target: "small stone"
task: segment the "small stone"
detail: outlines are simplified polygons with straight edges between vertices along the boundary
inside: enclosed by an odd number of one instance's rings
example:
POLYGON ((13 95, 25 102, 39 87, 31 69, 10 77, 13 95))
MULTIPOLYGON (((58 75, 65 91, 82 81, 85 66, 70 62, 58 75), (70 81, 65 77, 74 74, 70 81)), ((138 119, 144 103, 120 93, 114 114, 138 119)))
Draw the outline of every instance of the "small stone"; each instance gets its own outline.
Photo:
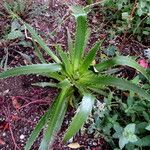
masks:
POLYGON ((93 142, 93 146, 97 146, 97 143, 95 142, 93 142))
POLYGON ((3 92, 3 96, 4 96, 9 93, 9 89, 8 89, 3 92))
POLYGON ((111 44, 115 44, 115 40, 110 40, 109 43, 111 44))
POLYGON ((2 135, 4 138, 6 135, 5 131, 2 135))
POLYGON ((22 140, 19 141, 22 143, 24 143, 24 141, 22 140))
POLYGON ((89 141, 88 145, 91 146, 93 146, 93 142, 91 141, 89 141))
POLYGON ((20 134, 20 138, 21 140, 25 138, 25 135, 22 134, 21 136, 20 134))
POLYGON ((69 143, 72 143, 73 141, 73 136, 70 140, 69 138, 69 143))

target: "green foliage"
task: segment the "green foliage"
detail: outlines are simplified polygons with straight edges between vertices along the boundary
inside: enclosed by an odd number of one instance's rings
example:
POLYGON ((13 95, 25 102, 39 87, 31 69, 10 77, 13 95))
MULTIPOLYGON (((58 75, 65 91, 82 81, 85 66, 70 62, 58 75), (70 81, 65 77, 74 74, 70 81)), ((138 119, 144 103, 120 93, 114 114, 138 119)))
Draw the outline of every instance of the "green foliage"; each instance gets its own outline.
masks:
MULTIPOLYGON (((51 146, 55 138, 55 136, 59 130, 63 121, 69 102, 72 102, 75 98, 81 101, 76 102, 75 106, 78 106, 76 113, 72 120, 69 127, 64 136, 63 140, 66 142, 79 131, 79 129, 83 126, 92 110, 96 95, 99 95, 100 91, 104 92, 108 86, 113 86, 121 88, 123 90, 130 90, 134 93, 139 94, 134 96, 143 99, 148 103, 150 95, 145 90, 134 84, 126 80, 111 76, 107 76, 103 71, 108 69, 108 67, 112 67, 111 62, 107 61, 106 62, 109 65, 103 65, 106 63, 104 62, 100 63, 95 66, 90 65, 93 61, 100 46, 100 42, 97 42, 91 50, 87 54, 85 51, 87 40, 89 34, 87 26, 87 13, 82 8, 75 6, 69 7, 72 11, 77 23, 76 28, 75 41, 72 41, 70 36, 68 32, 69 41, 69 51, 66 52, 62 50, 60 45, 55 46, 58 51, 58 56, 55 55, 45 43, 44 41, 32 27, 28 24, 22 21, 19 16, 11 11, 11 15, 21 21, 25 25, 27 29, 30 33, 34 41, 38 43, 49 56, 53 59, 55 63, 49 63, 37 64, 26 66, 24 66, 5 71, 0 74, 0 78, 4 78, 24 74, 39 74, 44 76, 48 76, 59 81, 55 84, 47 83, 38 83, 35 85, 40 85, 56 87, 60 90, 60 92, 48 112, 44 115, 35 128, 25 146, 25 150, 29 150, 39 133, 44 127, 44 132, 42 141, 39 149, 43 150, 48 150, 48 146, 51 146), (97 69, 97 72, 93 71, 97 69), (79 93, 78 95, 74 93, 79 93)), ((150 78, 146 71, 142 69, 135 61, 130 59, 126 59, 121 63, 123 57, 117 58, 119 57, 113 59, 113 65, 120 65, 129 66, 135 68, 149 80, 150 78)), ((43 59, 40 53, 39 58, 43 63, 43 59)), ((123 133, 126 135, 127 130, 125 129, 123 133)), ((133 141, 127 137, 128 142, 133 141)))
POLYGON ((5 38, 7 39, 5 40, 14 40, 18 38, 24 37, 24 34, 20 31, 23 30, 23 26, 22 28, 21 25, 17 22, 19 21, 15 20, 11 22, 11 31, 7 34, 5 38))
POLYGON ((93 0, 86 0, 88 5, 93 4, 93 0))
POLYGON ((121 136, 119 140, 119 146, 121 149, 127 144, 130 142, 133 143, 137 141, 138 140, 136 135, 135 134, 135 124, 128 124, 124 129, 121 136))
MULTIPOLYGON (((104 98, 104 102, 103 104, 99 102, 95 103, 95 107, 93 112, 94 120, 90 127, 89 126, 90 131, 95 132, 92 130, 96 130, 95 135, 99 134, 101 133, 105 140, 109 142, 113 149, 117 149, 117 148, 130 150, 131 149, 145 149, 149 147, 150 145, 149 137, 150 121, 150 112, 149 114, 150 107, 150 103, 144 99, 142 98, 135 98, 135 96, 133 92, 131 90, 127 98, 125 98, 121 99, 119 94, 118 97, 113 91, 108 95, 109 96, 104 98)), ((134 78, 132 82, 137 84, 141 83, 141 79, 140 79, 139 75, 134 78)), ((150 89, 149 83, 146 87, 145 85, 147 91, 149 91, 150 89)))
POLYGON ((107 15, 105 15, 108 20, 111 20, 112 25, 115 27, 115 31, 118 33, 123 33, 126 31, 129 33, 134 35, 134 34, 138 35, 138 39, 141 40, 143 34, 147 36, 150 35, 150 31, 149 27, 150 23, 150 11, 149 7, 150 5, 150 1, 148 0, 139 0, 135 1, 125 0, 106 0, 104 3, 104 8, 106 8, 104 12, 107 15))
POLYGON ((12 11, 20 16, 25 18, 26 16, 31 15, 31 13, 33 10, 33 4, 32 0, 14 0, 10 2, 8 2, 5 0, 3 5, 8 14, 10 14, 11 10, 12 11))
POLYGON ((20 41, 16 44, 26 47, 31 47, 31 43, 29 41, 25 41, 25 35, 23 34, 24 30, 25 30, 24 25, 21 25, 18 20, 16 20, 13 16, 11 12, 13 12, 18 15, 24 20, 27 19, 31 19, 37 15, 38 14, 42 14, 42 12, 44 12, 46 8, 46 6, 38 6, 31 0, 12 0, 11 2, 7 2, 7 0, 3 0, 5 1, 1 3, 3 4, 2 10, 0 10, 0 15, 2 15, 2 17, 6 18, 12 23, 6 25, 5 27, 1 27, 2 33, 0 36, 4 41, 9 42, 11 41, 9 40, 14 40, 18 39, 20 41), (37 10, 38 8, 38 12, 37 10))

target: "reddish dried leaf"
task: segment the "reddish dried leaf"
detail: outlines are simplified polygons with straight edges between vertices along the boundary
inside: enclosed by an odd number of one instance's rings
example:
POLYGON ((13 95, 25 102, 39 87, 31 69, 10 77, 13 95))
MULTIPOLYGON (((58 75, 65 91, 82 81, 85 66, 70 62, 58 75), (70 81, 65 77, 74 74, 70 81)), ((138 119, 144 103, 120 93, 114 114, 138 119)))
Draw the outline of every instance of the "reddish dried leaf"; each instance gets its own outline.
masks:
POLYGON ((9 129, 9 124, 7 123, 4 127, 4 131, 8 129, 9 129))
POLYGON ((1 121, 0 124, 0 130, 4 130, 4 129, 7 124, 7 122, 5 121, 1 121))
POLYGON ((100 34, 100 38, 103 39, 104 39, 108 36, 105 34, 100 34))
POLYGON ((16 97, 13 96, 12 98, 12 102, 13 106, 15 109, 19 109, 21 106, 16 97))
POLYGON ((0 141, 0 145, 4 145, 5 143, 1 138, 0 141))
POLYGON ((13 115, 11 116, 13 121, 17 121, 18 120, 18 116, 17 115, 13 115))

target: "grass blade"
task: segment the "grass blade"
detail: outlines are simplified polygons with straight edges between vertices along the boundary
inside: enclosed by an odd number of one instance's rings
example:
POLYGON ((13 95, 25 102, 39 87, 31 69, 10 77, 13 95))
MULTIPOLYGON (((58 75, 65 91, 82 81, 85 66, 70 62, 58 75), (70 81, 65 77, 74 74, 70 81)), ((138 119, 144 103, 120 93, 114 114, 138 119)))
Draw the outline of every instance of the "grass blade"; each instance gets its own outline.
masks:
POLYGON ((96 65, 95 68, 99 71, 101 71, 110 67, 112 67, 118 65, 128 66, 133 68, 137 70, 141 73, 150 81, 150 76, 143 67, 142 67, 135 61, 129 57, 125 56, 118 56, 114 58, 113 59, 102 62, 96 65))
POLYGON ((51 64, 35 64, 26 66, 18 67, 5 71, 1 73, 0 74, 0 78, 5 78, 15 76, 30 74, 38 74, 49 73, 56 72, 61 70, 61 66, 59 64, 53 63, 51 64))
POLYGON ((89 93, 85 93, 81 103, 78 109, 76 114, 73 119, 67 131, 64 136, 63 140, 66 142, 76 133, 78 132, 80 128, 81 128, 87 119, 90 113, 91 113, 92 107, 94 103, 95 97, 94 97, 90 94, 89 93))

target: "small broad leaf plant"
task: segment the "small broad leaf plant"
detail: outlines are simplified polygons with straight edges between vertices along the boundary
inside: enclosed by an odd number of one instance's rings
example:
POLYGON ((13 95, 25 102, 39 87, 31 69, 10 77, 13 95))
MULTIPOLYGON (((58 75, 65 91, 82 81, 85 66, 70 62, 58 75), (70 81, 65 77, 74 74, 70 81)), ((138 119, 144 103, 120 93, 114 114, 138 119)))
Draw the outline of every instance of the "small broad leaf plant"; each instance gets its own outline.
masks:
POLYGON ((72 6, 71 9, 76 20, 76 28, 75 41, 72 40, 70 35, 68 31, 68 49, 67 53, 62 50, 60 45, 57 46, 59 56, 56 56, 49 48, 35 30, 28 24, 24 22, 24 24, 32 36, 33 40, 37 42, 54 61, 54 63, 46 63, 46 59, 45 62, 40 54, 39 56, 43 63, 39 64, 36 64, 14 68, 0 73, 0 78, 4 78, 12 76, 16 76, 30 74, 38 74, 52 78, 58 80, 59 82, 55 84, 53 83, 38 83, 38 85, 45 86, 51 86, 59 88, 60 91, 58 96, 48 110, 42 117, 31 134, 25 146, 25 150, 29 150, 40 132, 44 128, 43 138, 39 147, 40 150, 47 150, 51 147, 54 140, 55 135, 59 130, 63 122, 64 117, 68 106, 71 102, 74 103, 80 98, 75 116, 73 118, 65 134, 64 133, 63 141, 66 142, 77 133, 82 126, 83 126, 91 112, 94 102, 96 98, 96 93, 98 94, 102 92, 108 86, 114 86, 120 89, 125 90, 130 90, 149 101, 150 100, 150 96, 145 90, 130 82, 123 79, 112 76, 107 75, 104 71, 111 67, 118 65, 123 65, 131 67, 135 69, 141 73, 150 81, 150 77, 145 70, 145 69, 138 65, 138 63, 128 57, 120 56, 102 62, 93 66, 93 69, 91 69, 91 65, 93 61, 100 46, 101 42, 97 42, 86 55, 85 50, 84 52, 86 46, 89 33, 87 22, 87 12, 82 8, 76 6, 72 6), (80 96, 77 97, 77 92, 80 96))

